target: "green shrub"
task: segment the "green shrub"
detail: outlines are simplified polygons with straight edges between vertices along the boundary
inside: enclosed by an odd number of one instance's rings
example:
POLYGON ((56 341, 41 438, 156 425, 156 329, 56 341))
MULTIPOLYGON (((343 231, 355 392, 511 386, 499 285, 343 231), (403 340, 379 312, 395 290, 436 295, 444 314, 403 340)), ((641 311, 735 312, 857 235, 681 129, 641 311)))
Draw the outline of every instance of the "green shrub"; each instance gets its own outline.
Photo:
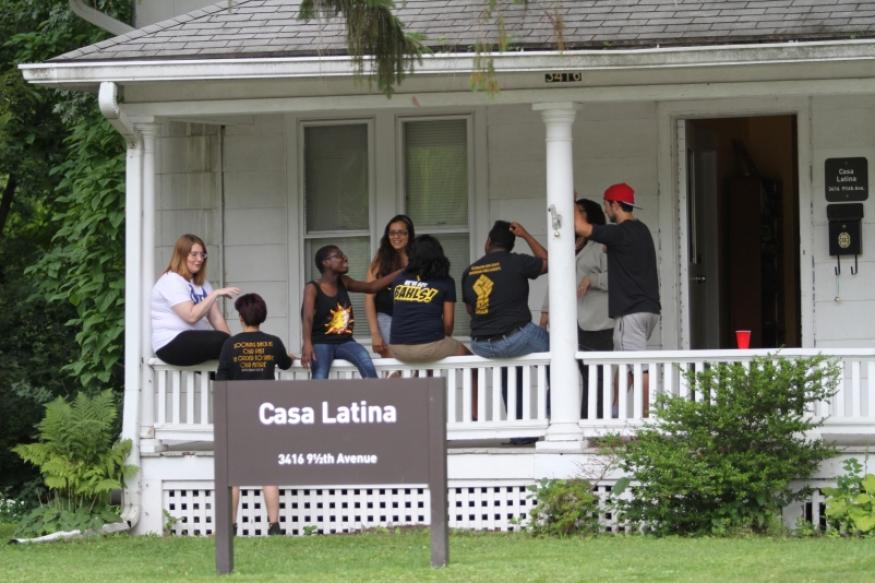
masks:
POLYGON ((584 479, 544 479, 529 488, 537 503, 530 511, 530 532, 535 535, 564 536, 583 534, 594 534, 598 532, 598 499, 594 493, 591 483, 584 479))
POLYGON ((857 535, 871 534, 875 529, 875 474, 868 473, 862 476, 862 465, 854 458, 850 458, 844 462, 845 475, 838 477, 836 488, 824 488, 823 493, 827 495, 826 512, 828 524, 842 534, 857 535))
POLYGON ((652 422, 641 429, 621 454, 620 466, 630 477, 619 481, 613 492, 619 515, 633 526, 659 534, 724 534, 736 532, 766 532, 779 525, 783 506, 806 495, 809 490, 791 491, 790 481, 808 477, 835 451, 820 440, 809 440, 804 433, 819 425, 806 411, 815 403, 835 393, 841 367, 823 357, 790 359, 774 356, 754 358, 747 367, 737 363, 722 363, 697 374, 691 372, 685 376, 692 390, 703 395, 701 400, 662 395, 656 400, 652 422), (629 499, 618 498, 632 484, 629 499))
POLYGON ((110 493, 121 486, 124 478, 135 471, 136 467, 125 464, 131 445, 130 440, 115 441, 114 422, 117 414, 111 391, 107 390, 92 397, 79 393, 72 405, 60 397, 47 405, 45 416, 39 425, 40 442, 16 446, 13 450, 26 461, 38 466, 52 497, 45 506, 35 509, 21 524, 19 534, 23 536, 45 534, 57 529, 77 528, 81 525, 93 526, 95 517, 101 522, 111 519, 110 493))

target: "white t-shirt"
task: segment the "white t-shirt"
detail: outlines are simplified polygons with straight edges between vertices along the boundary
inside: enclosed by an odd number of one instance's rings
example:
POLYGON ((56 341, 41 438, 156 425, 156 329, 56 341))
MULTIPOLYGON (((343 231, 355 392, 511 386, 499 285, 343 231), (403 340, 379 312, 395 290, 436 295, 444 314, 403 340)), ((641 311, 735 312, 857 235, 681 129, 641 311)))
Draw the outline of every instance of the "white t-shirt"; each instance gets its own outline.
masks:
POLYGON ((181 332, 189 330, 213 330, 206 315, 193 325, 186 322, 173 310, 173 306, 189 301, 197 304, 204 300, 214 290, 208 281, 201 286, 191 283, 176 272, 167 272, 160 277, 153 288, 151 298, 152 344, 152 349, 156 351, 169 343, 181 332))

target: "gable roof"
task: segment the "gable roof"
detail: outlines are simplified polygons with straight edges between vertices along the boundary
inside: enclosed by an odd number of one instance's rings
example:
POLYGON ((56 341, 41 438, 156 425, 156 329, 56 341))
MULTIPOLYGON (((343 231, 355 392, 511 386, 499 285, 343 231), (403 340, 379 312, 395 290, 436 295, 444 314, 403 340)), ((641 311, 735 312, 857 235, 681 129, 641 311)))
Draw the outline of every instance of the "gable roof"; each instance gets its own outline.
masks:
MULTIPOLYGON (((500 14, 514 51, 606 49, 717 45, 875 38, 875 1, 813 0, 529 0, 528 7, 503 1, 490 19, 482 18, 488 0, 398 0, 395 12, 409 31, 425 34, 424 44, 437 52, 471 52, 479 41, 494 41, 498 30, 495 15, 500 14)), ((226 0, 53 58, 50 63, 127 60, 226 59, 347 55, 346 30, 342 19, 302 21, 297 18, 301 0, 226 0)))

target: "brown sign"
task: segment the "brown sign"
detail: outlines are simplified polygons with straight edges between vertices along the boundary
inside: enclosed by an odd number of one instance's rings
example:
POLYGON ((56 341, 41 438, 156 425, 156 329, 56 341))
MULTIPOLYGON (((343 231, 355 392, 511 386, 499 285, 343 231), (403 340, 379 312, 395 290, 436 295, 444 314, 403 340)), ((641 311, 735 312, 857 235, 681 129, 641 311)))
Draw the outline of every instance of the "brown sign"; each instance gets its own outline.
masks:
POLYGON ((218 573, 229 573, 233 567, 233 545, 231 529, 230 486, 244 484, 320 485, 428 483, 431 495, 432 565, 441 566, 448 562, 447 517, 445 380, 432 378, 328 381, 235 381, 214 383, 215 472, 216 512, 216 563, 218 573))

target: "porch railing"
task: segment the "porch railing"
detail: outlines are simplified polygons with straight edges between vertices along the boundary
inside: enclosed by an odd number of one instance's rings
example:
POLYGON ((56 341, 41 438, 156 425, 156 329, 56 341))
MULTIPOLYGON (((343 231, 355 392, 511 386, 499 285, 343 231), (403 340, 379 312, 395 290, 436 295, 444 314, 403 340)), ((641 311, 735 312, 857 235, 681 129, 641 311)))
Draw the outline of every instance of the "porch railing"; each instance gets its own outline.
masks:
MULTIPOLYGON (((381 376, 396 375, 406 378, 430 375, 447 379, 448 440, 504 439, 514 437, 542 437, 549 426, 547 379, 549 353, 541 353, 509 360, 490 360, 474 356, 451 357, 424 367, 404 364, 392 359, 375 359, 375 365, 381 376)), ((710 350, 702 351, 583 352, 576 355, 585 366, 586 383, 573 379, 580 390, 586 385, 580 421, 581 437, 592 437, 611 432, 629 433, 646 420, 648 405, 662 392, 694 399, 705 398, 692 390, 682 372, 686 370, 702 371, 721 362, 749 363, 753 357, 777 353, 773 350, 710 350)), ((156 359, 149 362, 154 375, 154 391, 144 403, 152 408, 153 428, 143 428, 160 441, 212 441, 212 397, 208 373, 215 370, 215 362, 195 367, 172 367, 156 359)), ((842 379, 837 394, 812 408, 811 415, 827 419, 821 433, 839 438, 875 438, 875 349, 787 349, 778 352, 782 357, 795 358, 824 354, 838 360, 842 368, 842 379)), ((355 368, 347 361, 335 360, 332 369, 331 378, 358 378, 355 368)), ((279 379, 309 379, 309 371, 300 367, 294 367, 288 371, 280 371, 279 379)))

